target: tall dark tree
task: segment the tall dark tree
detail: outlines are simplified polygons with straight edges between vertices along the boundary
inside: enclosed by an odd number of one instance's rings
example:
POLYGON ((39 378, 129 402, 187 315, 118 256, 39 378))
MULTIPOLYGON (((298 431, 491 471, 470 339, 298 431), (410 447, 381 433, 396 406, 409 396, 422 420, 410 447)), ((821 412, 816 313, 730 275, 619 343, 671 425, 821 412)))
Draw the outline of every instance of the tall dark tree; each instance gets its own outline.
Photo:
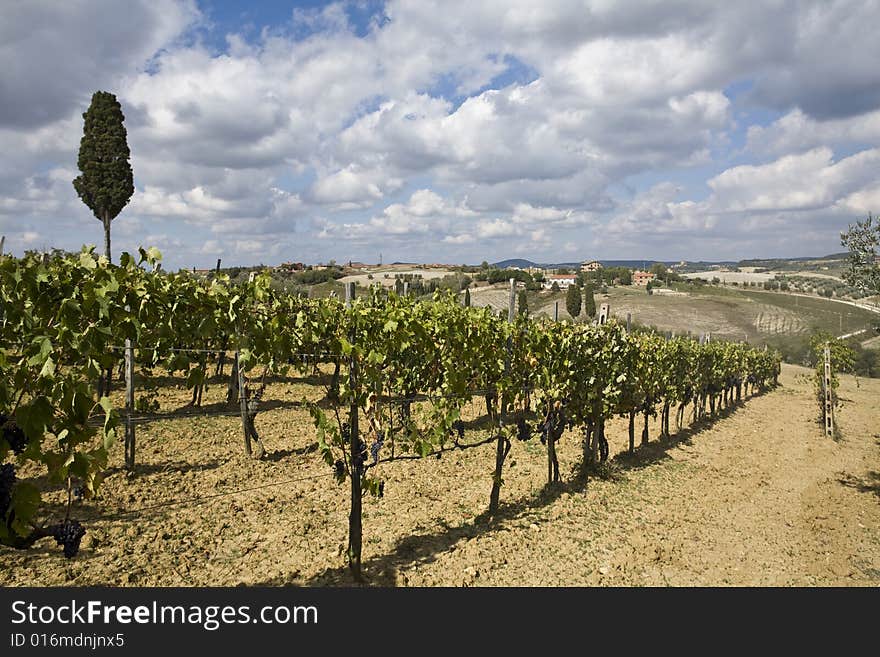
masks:
POLYGON ((518 296, 518 300, 517 304, 518 308, 518 314, 524 315, 528 313, 527 293, 525 289, 519 291, 518 296))
POLYGON ((649 272, 655 274, 656 279, 663 279, 668 275, 668 270, 665 264, 660 262, 654 264, 650 267, 649 272))
POLYGON ((134 190, 132 169, 129 162, 130 154, 122 109, 114 94, 98 90, 93 94, 90 106, 84 114, 84 133, 81 140, 77 165, 82 174, 72 181, 79 198, 90 208, 97 219, 102 222, 104 230, 106 258, 111 259, 110 234, 111 223, 130 200, 134 190))
POLYGON ((471 297, 470 292, 468 288, 465 289, 464 302, 464 306, 466 307, 470 307, 471 305, 471 297))
POLYGON ((572 318, 576 318, 580 315, 582 306, 582 300, 580 290, 576 285, 569 285, 566 297, 566 309, 568 313, 572 318))
POLYGON ((592 282, 588 280, 584 287, 584 312, 587 317, 594 318, 597 310, 594 295, 594 291, 592 282))
POLYGON ((849 230, 841 234, 841 242, 849 251, 849 270, 842 276, 850 285, 873 294, 880 293, 880 220, 869 214, 866 220, 849 226, 849 230))

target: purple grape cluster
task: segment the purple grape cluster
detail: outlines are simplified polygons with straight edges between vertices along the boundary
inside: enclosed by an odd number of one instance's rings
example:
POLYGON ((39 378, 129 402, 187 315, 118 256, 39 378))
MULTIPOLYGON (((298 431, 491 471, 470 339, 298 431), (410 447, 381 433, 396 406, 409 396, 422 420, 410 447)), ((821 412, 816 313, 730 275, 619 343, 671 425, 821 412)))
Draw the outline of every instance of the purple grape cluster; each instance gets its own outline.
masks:
POLYGON ((54 529, 53 536, 58 544, 63 546, 64 556, 69 559, 75 557, 78 553, 82 537, 85 535, 85 530, 79 522, 75 520, 65 520, 65 522, 56 526, 54 529))
POLYGON ((384 444, 384 432, 378 431, 376 440, 370 447, 370 455, 372 459, 374 465, 378 463, 380 450, 384 444))
POLYGON ((8 418, 4 415, 0 414, 0 426, 2 426, 2 434, 3 438, 10 446, 16 454, 21 454, 26 448, 28 444, 28 440, 26 435, 22 428, 18 425, 14 418, 8 418))
POLYGON ((5 519, 12 497, 12 490, 16 482, 15 466, 11 464, 2 464, 0 467, 0 519, 5 519))

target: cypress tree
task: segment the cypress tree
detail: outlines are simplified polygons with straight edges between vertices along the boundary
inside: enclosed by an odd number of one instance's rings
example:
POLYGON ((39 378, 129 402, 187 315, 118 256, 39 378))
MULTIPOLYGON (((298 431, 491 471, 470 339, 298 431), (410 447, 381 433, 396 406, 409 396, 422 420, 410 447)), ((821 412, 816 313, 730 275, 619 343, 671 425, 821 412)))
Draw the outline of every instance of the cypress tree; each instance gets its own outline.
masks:
POLYGON ((102 223, 104 230, 106 258, 111 259, 110 236, 110 225, 129 201, 134 191, 133 174, 129 161, 130 154, 122 109, 114 94, 100 91, 94 93, 89 108, 84 114, 84 133, 81 140, 77 165, 82 174, 73 180, 73 185, 80 199, 90 208, 97 219, 102 223))
POLYGON ((582 303, 580 289, 575 285, 569 285, 566 297, 566 309, 568 313, 573 319, 580 315, 582 303))
POLYGON ((587 281, 584 290, 584 311, 587 317, 592 318, 596 317, 596 305, 594 295, 593 284, 589 281, 587 281))
POLYGON ((528 313, 527 297, 526 290, 519 290, 518 297, 518 310, 519 314, 524 315, 528 313))
POLYGON ((464 306, 466 307, 470 307, 471 305, 471 296, 468 288, 465 289, 464 302, 464 306))

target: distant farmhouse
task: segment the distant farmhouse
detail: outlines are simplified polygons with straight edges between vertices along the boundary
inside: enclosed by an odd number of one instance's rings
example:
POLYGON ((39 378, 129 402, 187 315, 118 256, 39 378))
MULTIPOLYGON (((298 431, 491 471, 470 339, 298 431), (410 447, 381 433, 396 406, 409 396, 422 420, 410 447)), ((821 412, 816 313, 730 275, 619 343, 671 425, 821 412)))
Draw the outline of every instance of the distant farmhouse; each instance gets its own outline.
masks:
POLYGON ((285 272, 302 271, 306 268, 302 262, 285 262, 280 265, 274 268, 276 272, 285 272))
POLYGON ((654 280, 655 276, 653 273, 639 270, 635 270, 632 275, 632 283, 637 286, 646 286, 650 281, 654 280))
POLYGON ((584 261, 581 265, 581 272, 596 272, 603 268, 599 261, 584 261))
POLYGON ((551 289, 554 283, 561 289, 566 289, 570 286, 575 284, 576 280, 576 274, 552 274, 547 276, 546 276, 542 286, 545 289, 551 289))

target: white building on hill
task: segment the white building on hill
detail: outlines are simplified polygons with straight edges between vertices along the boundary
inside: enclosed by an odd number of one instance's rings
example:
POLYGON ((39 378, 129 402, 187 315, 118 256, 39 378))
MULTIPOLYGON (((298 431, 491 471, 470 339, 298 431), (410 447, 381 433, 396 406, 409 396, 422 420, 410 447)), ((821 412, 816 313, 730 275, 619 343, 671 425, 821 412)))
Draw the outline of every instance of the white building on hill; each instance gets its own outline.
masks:
POLYGON ((552 288, 553 284, 556 283, 560 289, 566 289, 570 286, 575 284, 576 278, 576 274, 552 274, 546 276, 542 286, 544 289, 548 289, 552 288))

